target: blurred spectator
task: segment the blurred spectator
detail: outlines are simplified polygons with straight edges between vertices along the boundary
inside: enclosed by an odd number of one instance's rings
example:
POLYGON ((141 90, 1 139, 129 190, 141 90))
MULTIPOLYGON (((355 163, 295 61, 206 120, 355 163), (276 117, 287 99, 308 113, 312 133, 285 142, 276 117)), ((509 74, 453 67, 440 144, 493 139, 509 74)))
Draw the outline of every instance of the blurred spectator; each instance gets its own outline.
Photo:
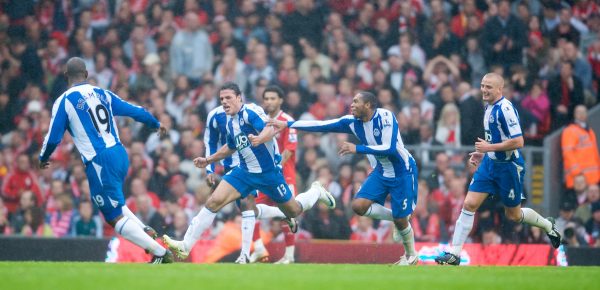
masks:
POLYGON ((587 29, 584 24, 575 19, 572 19, 571 14, 571 8, 567 5, 561 8, 559 12, 559 23, 555 28, 550 31, 550 40, 552 46, 557 46, 558 40, 564 40, 575 43, 579 43, 580 35, 580 31, 573 25, 576 23, 580 29, 587 29), (571 20, 577 21, 575 23, 571 20))
POLYGON ((493 228, 489 228, 485 230, 484 231, 481 238, 481 244, 484 246, 494 245, 498 245, 502 243, 502 239, 498 234, 493 228))
POLYGON ((420 242, 435 242, 440 241, 442 238, 447 236, 442 232, 445 227, 443 220, 440 217, 437 212, 438 208, 438 204, 434 201, 428 199, 429 192, 427 186, 420 186, 425 183, 420 182, 419 186, 418 199, 419 201, 414 209, 413 216, 411 223, 414 231, 415 241, 420 242))
POLYGON ((576 220, 574 216, 575 206, 573 203, 566 201, 560 205, 559 216, 556 220, 556 227, 563 237, 563 238, 567 245, 574 246, 582 246, 587 245, 586 238, 586 233, 585 229, 581 223, 581 221, 576 220))
POLYGON ((584 174, 587 184, 598 184, 600 181, 600 156, 597 145, 596 137, 594 131, 588 127, 587 118, 587 109, 584 105, 575 106, 575 118, 574 123, 566 127, 561 136, 561 143, 564 167, 565 185, 568 190, 574 187, 574 180, 577 175, 584 174))
POLYGON ((8 211, 4 204, 3 200, 4 199, 0 198, 0 235, 7 235, 12 233, 13 229, 10 224, 10 222, 8 218, 8 211))
POLYGON ((592 212, 591 214, 592 205, 600 200, 600 188, 597 184, 593 184, 588 187, 586 192, 587 196, 585 203, 579 205, 575 212, 575 217, 585 223, 591 218, 592 212))
POLYGON ((483 123, 479 121, 482 120, 484 115, 484 111, 481 100, 476 98, 474 90, 468 82, 462 82, 458 85, 456 97, 459 109, 460 123, 460 143, 464 146, 471 146, 479 138, 483 137, 483 123))
POLYGON ((56 197, 57 207, 58 210, 51 214, 49 218, 49 223, 53 233, 55 237, 62 237, 66 236, 70 234, 72 229, 74 213, 73 206, 73 202, 72 197, 66 194, 62 194, 56 197))
POLYGON ((318 203, 316 207, 306 212, 301 224, 303 228, 312 233, 314 239, 348 239, 351 234, 351 229, 347 220, 344 216, 339 214, 332 210, 328 209, 326 205, 322 203, 318 203))
POLYGON ((426 179, 427 185, 431 190, 435 190, 440 188, 444 183, 444 177, 443 173, 449 168, 449 156, 445 153, 441 152, 436 155, 435 160, 436 162, 434 171, 426 179))
POLYGON ((183 175, 176 174, 171 177, 168 184, 170 189, 170 192, 176 200, 178 205, 191 217, 193 217, 193 213, 195 213, 195 207, 196 205, 194 195, 188 192, 185 184, 185 180, 183 175))
POLYGON ((370 243, 378 241, 377 231, 373 228, 373 221, 371 218, 362 216, 357 217, 357 222, 350 237, 350 240, 370 243))
POLYGON ((166 234, 167 228, 166 222, 164 218, 157 210, 160 209, 161 205, 155 206, 151 197, 147 194, 142 193, 135 197, 135 205, 136 211, 134 211, 137 217, 146 225, 151 227, 156 230, 159 235, 166 234))
POLYGON ((525 98, 521 101, 521 105, 524 109, 530 111, 536 119, 537 127, 536 131, 536 135, 540 135, 543 136, 549 132, 551 119, 550 118, 550 102, 547 95, 543 89, 542 84, 538 82, 533 83, 529 92, 525 98))
POLYGON ((213 51, 207 34, 201 26, 199 16, 192 12, 187 12, 184 19, 185 23, 184 28, 176 33, 170 47, 170 51, 171 67, 174 74, 186 76, 195 82, 199 82, 206 72, 210 72, 212 68, 213 56, 213 51))
POLYGON ((24 216, 25 224, 21 230, 20 234, 26 236, 49 237, 53 237, 52 227, 44 221, 44 214, 43 209, 37 207, 33 207, 24 212, 24 216))
POLYGON ((507 0, 499 1, 498 8, 498 14, 487 19, 482 34, 482 42, 483 50, 486 54, 486 60, 488 65, 503 65, 507 70, 511 65, 520 63, 522 50, 526 43, 526 27, 518 18, 511 14, 510 9, 510 2, 507 0))
POLYGON ((91 201, 82 201, 79 205, 78 215, 73 219, 74 224, 72 236, 84 236, 91 237, 102 238, 102 223, 98 216, 93 215, 93 210, 91 201))
POLYGON ((582 82, 577 76, 573 75, 573 63, 566 61, 562 61, 560 68, 560 74, 549 81, 548 89, 551 105, 552 127, 556 129, 566 125, 573 120, 573 113, 576 106, 584 103, 584 99, 582 82))
POLYGON ((588 220, 585 226, 587 232, 590 236, 590 245, 595 246, 593 247, 598 247, 600 244, 599 239, 600 241, 600 202, 596 201, 591 206, 591 210, 592 218, 588 220))
MULTIPOLYGON (((16 233, 21 232, 26 223, 25 218, 25 213, 32 208, 36 206, 36 196, 30 191, 24 191, 20 197, 18 209, 10 216, 11 225, 10 226, 16 233)), ((5 206, 3 210, 6 210, 8 215, 8 210, 5 206)))
POLYGON ((437 124, 437 128, 436 133, 435 140, 448 147, 459 147, 461 138, 460 118, 460 114, 457 106, 452 103, 448 103, 442 108, 440 118, 437 124))
POLYGON ((25 191, 32 191, 35 195, 36 205, 40 206, 43 201, 42 194, 37 182, 37 178, 34 172, 31 168, 31 163, 29 157, 25 154, 20 154, 16 159, 16 166, 4 179, 2 186, 2 197, 9 212, 12 213, 16 211, 21 194, 25 191))

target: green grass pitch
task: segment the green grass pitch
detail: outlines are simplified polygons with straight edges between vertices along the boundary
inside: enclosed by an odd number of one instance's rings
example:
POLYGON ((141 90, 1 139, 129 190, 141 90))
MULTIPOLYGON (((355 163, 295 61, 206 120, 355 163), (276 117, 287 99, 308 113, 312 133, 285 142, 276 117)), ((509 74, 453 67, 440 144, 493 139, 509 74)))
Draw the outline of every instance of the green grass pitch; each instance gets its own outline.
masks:
POLYGON ((120 264, 63 262, 0 262, 0 289, 51 289, 55 290, 68 289, 100 289, 104 290, 125 289, 178 289, 279 289, 283 290, 300 289, 337 289, 352 290, 405 289, 409 290, 422 289, 457 289, 466 290, 483 289, 487 290, 496 289, 520 290, 525 289, 561 290, 576 289, 600 289, 600 267, 446 267, 432 266, 398 267, 387 265, 311 264, 280 265, 266 264, 239 265, 233 264, 213 264, 209 265, 180 263, 167 265, 120 264))

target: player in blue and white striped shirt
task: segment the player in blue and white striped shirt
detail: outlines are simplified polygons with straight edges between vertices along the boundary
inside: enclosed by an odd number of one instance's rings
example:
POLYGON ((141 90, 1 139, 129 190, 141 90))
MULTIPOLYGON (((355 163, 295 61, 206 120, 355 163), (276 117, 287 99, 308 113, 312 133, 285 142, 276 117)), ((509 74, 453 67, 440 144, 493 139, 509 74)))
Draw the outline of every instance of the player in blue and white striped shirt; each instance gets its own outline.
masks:
POLYGON ((109 91, 90 85, 86 81, 88 75, 85 64, 81 58, 70 58, 66 65, 66 75, 69 81, 70 88, 54 102, 52 113, 52 117, 49 130, 44 140, 43 146, 39 156, 40 168, 44 169, 49 167, 49 160, 51 155, 60 142, 66 130, 70 133, 85 165, 92 199, 103 214, 106 221, 120 234, 125 238, 154 254, 152 263, 169 263, 173 261, 172 254, 166 250, 145 232, 146 227, 125 205, 122 188, 129 166, 129 160, 125 149, 120 142, 117 125, 114 116, 128 116, 153 128, 159 129, 159 133, 164 134, 165 130, 153 116, 141 107, 130 104, 109 91))
POLYGON ((459 219, 457 219, 450 252, 445 252, 435 259, 438 264, 451 265, 459 265, 462 248, 473 226, 475 212, 489 195, 499 194, 504 205, 506 218, 514 222, 527 224, 543 229, 547 234, 553 247, 559 248, 561 239, 560 235, 556 229, 552 218, 545 219, 532 209, 521 207, 521 202, 525 198, 523 192, 523 180, 525 171, 523 158, 519 150, 524 144, 522 133, 517 112, 511 102, 502 96, 504 81, 501 75, 490 73, 484 76, 481 82, 481 89, 483 101, 487 102, 484 119, 485 140, 479 139, 475 144, 476 152, 471 153, 470 163, 474 166, 479 165, 470 184, 459 219))
POLYGON ((353 99, 351 106, 352 115, 347 115, 338 119, 323 121, 293 121, 285 122, 273 120, 269 122, 278 128, 289 127, 299 130, 315 132, 332 132, 354 134, 360 141, 362 145, 357 145, 347 142, 343 144, 339 153, 343 155, 348 154, 366 154, 374 170, 364 182, 352 203, 352 208, 356 214, 373 218, 393 221, 400 233, 406 252, 396 264, 403 265, 414 265, 419 261, 414 246, 414 233, 408 220, 417 203, 418 172, 415 161, 411 155, 404 147, 400 134, 395 116, 391 111, 377 107, 376 97, 370 92, 360 92, 353 99), (383 206, 389 193, 391 196, 392 206, 391 210, 383 206))
POLYGON ((215 153, 207 157, 199 157, 194 160, 197 167, 201 168, 230 156, 236 152, 239 156, 239 165, 226 174, 206 203, 205 207, 193 218, 187 230, 183 241, 176 241, 167 236, 163 236, 165 243, 181 257, 185 258, 201 235, 212 223, 218 211, 224 206, 240 198, 244 198, 254 191, 259 190, 267 195, 276 203, 281 211, 289 218, 293 218, 312 207, 318 201, 325 203, 331 208, 335 207, 335 199, 317 182, 313 183, 312 188, 293 199, 290 189, 286 183, 279 165, 279 153, 274 139, 276 132, 273 127, 266 125, 268 119, 262 108, 254 104, 244 104, 242 100, 241 91, 235 83, 227 82, 218 90, 223 109, 228 116, 227 129, 227 143, 215 153))

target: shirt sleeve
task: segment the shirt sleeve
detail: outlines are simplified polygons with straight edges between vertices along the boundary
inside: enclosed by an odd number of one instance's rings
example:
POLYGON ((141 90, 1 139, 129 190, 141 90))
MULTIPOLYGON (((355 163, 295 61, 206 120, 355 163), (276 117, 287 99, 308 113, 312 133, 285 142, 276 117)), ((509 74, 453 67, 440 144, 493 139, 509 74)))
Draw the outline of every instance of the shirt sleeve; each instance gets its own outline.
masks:
POLYGON ((41 151, 39 157, 39 161, 44 162, 48 161, 51 155, 61 141, 65 131, 68 125, 68 116, 65 109, 65 103, 67 100, 65 96, 57 99, 53 106, 52 113, 52 117, 50 123, 49 130, 45 137, 41 151))
POLYGON ((249 124, 251 124, 254 129, 259 133, 263 130, 268 120, 268 118, 264 112, 260 110, 257 110, 247 109, 245 115, 244 113, 244 117, 249 124))
POLYGON ((118 97, 117 95, 109 91, 106 91, 111 98, 111 105, 112 111, 115 116, 126 116, 130 117, 139 122, 143 123, 152 128, 160 128, 160 122, 145 109, 143 107, 134 105, 127 102, 118 97))
POLYGON ((295 152, 297 148, 297 130, 293 128, 286 128, 285 133, 281 138, 285 138, 283 140, 283 146, 282 150, 287 150, 291 152, 295 152))
POLYGON ((514 107, 510 104, 503 104, 500 111, 499 115, 499 121, 501 125, 502 130, 506 136, 509 136, 510 138, 514 138, 522 136, 522 132, 520 124, 519 116, 514 107))
POLYGON ((382 138, 381 139, 381 145, 357 145, 356 148, 357 153, 363 154, 384 155, 392 155, 396 154, 395 144, 397 144, 398 132, 398 123, 393 115, 388 115, 383 117, 384 119, 383 125, 381 129, 382 138))
POLYGON ((354 120, 354 116, 348 115, 337 119, 321 121, 313 120, 292 121, 288 121, 288 127, 304 131, 315 132, 328 132, 341 133, 354 134, 350 128, 350 124, 352 124, 354 120))

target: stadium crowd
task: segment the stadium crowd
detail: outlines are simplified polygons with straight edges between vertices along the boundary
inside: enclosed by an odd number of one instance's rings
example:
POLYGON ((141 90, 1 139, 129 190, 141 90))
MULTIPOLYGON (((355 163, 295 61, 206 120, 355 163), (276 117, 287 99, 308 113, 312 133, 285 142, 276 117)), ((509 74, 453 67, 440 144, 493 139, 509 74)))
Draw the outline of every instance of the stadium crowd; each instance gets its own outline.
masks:
MULTIPOLYGON (((85 60, 91 83, 111 90, 122 98, 148 108, 169 131, 162 140, 149 129, 128 119, 119 119, 119 137, 128 150, 131 166, 124 190, 129 208, 157 231, 180 239, 190 220, 204 204, 211 190, 206 184, 204 171, 194 167, 192 159, 204 154, 203 136, 208 112, 220 104, 216 92, 224 81, 234 81, 242 88, 246 101, 260 104, 263 89, 273 83, 286 92, 284 111, 297 119, 332 119, 347 114, 356 90, 374 91, 381 106, 396 112, 404 144, 424 148, 435 144, 450 148, 470 146, 483 134, 483 109, 478 86, 483 75, 491 71, 506 76, 505 95, 517 107, 527 146, 540 146, 544 136, 564 126, 579 126, 563 137, 563 150, 575 150, 582 134, 593 140, 590 153, 599 156, 595 138, 581 113, 596 104, 600 91, 600 7, 594 0, 502 0, 397 0, 359 1, 161 0, 0 0, 0 222, 0 234, 35 236, 112 236, 112 229, 104 225, 89 197, 89 189, 81 160, 68 136, 53 155, 51 170, 37 171, 37 156, 50 123, 52 103, 67 87, 63 66, 69 57, 78 56, 85 60)), ((315 207, 301 218, 300 238, 361 240, 367 242, 391 241, 391 224, 353 215, 349 203, 371 168, 363 156, 338 156, 338 144, 352 139, 345 134, 299 134, 297 156, 298 192, 319 179, 338 200, 338 208, 315 207)), ((445 151, 414 155, 421 166, 418 203, 412 219, 417 242, 447 242, 460 211, 472 170, 466 164, 465 154, 445 151)), ((600 245, 600 160, 572 152, 569 165, 560 213, 559 226, 570 245, 600 245), (575 168, 584 161, 587 168, 575 168)), ((503 210, 497 200, 490 199, 480 208, 471 239, 485 244, 508 243, 546 243, 546 237, 539 229, 503 221, 503 210)), ((225 221, 239 221, 239 210, 232 204, 219 213, 218 221, 205 238, 215 238, 225 221)), ((281 230, 278 223, 271 223, 270 232, 277 238, 281 230)))

